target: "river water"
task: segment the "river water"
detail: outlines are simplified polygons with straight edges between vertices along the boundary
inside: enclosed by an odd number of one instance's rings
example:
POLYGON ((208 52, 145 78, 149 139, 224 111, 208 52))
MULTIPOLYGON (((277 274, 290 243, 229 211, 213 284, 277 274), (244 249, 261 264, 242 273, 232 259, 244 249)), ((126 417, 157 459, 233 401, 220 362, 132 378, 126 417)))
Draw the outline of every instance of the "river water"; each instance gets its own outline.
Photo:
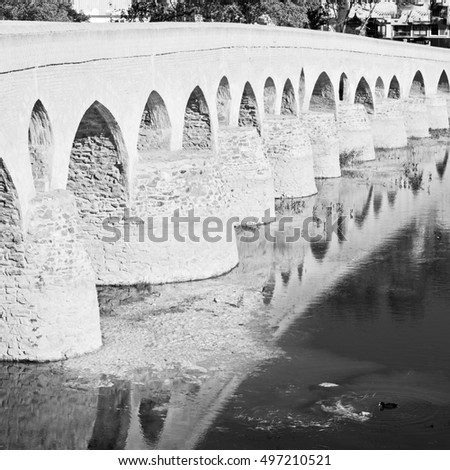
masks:
POLYGON ((283 353, 214 391, 214 400, 196 400, 210 385, 193 384, 158 394, 158 399, 135 395, 128 381, 114 381, 97 389, 67 386, 67 373, 56 372, 54 366, 3 365, 0 374, 1 431, 0 448, 159 448, 164 431, 170 435, 173 448, 180 447, 175 435, 181 430, 191 436, 188 446, 200 449, 417 449, 450 449, 450 170, 447 170, 448 146, 445 142, 415 142, 408 150, 379 153, 378 160, 350 170, 344 178, 319 182, 319 195, 279 206, 279 213, 294 216, 284 229, 275 232, 276 242, 240 243, 241 262, 234 275, 260 277, 264 308, 270 318, 272 333, 283 353), (325 233, 324 219, 331 214, 339 223, 332 236, 311 244, 303 239, 288 244, 285 236, 304 224, 305 216, 312 216, 315 233, 325 233), (195 410, 180 405, 176 414, 163 405, 176 393, 193 398, 188 401, 195 410), (397 403, 397 408, 380 410, 379 401, 397 403))

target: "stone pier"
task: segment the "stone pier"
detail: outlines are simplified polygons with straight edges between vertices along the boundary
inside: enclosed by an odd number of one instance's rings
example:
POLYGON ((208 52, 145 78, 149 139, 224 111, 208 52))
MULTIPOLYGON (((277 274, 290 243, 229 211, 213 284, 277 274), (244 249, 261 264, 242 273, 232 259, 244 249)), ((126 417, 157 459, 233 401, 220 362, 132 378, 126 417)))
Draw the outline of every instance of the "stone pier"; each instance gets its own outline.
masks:
POLYGON ((94 273, 87 255, 78 237, 78 215, 74 197, 69 192, 60 190, 38 196, 31 201, 23 230, 18 211, 14 211, 12 198, 7 205, 8 209, 0 213, 0 360, 50 361, 62 359, 95 350, 101 346, 100 324, 94 273))
POLYGON ((314 179, 313 155, 310 140, 302 125, 297 117, 288 115, 267 116, 262 124, 262 131, 265 153, 273 169, 275 192, 275 197, 299 197, 308 196, 317 192, 314 179))
POLYGON ((309 112, 302 115, 300 119, 302 124, 308 131, 312 146, 314 165, 314 171, 315 177, 324 178, 338 177, 341 176, 339 153, 339 143, 336 119, 334 113, 309 112))
POLYGON ((219 158, 223 166, 223 175, 228 183, 231 199, 231 215, 241 218, 250 217, 263 218, 265 211, 269 210, 271 214, 275 214, 274 201, 275 196, 274 189, 273 174, 271 166, 264 154, 262 141, 255 127, 220 127, 219 132, 219 158))
POLYGON ((372 132, 374 144, 375 148, 386 149, 402 148, 407 146, 407 136, 404 117, 402 110, 402 105, 399 100, 391 99, 378 100, 374 115, 371 120, 372 132))
POLYGON ((101 285, 119 284, 128 285, 139 283, 159 284, 203 279, 223 274, 236 266, 238 262, 238 256, 234 230, 229 218, 232 214, 230 196, 221 163, 211 151, 186 151, 173 152, 161 150, 142 155, 136 169, 129 209, 119 207, 110 218, 99 225, 93 219, 90 233, 96 231, 87 244, 97 275, 97 283, 101 285), (180 219, 174 219, 174 211, 178 211, 180 219), (207 223, 209 232, 203 233, 207 223))
POLYGON ((429 137, 429 130, 430 126, 429 121, 428 109, 424 98, 408 98, 404 103, 404 111, 406 131, 408 137, 421 138, 429 137))
POLYGON ((349 160, 354 162, 361 161, 366 161, 375 159, 374 143, 370 121, 364 106, 365 105, 340 102, 337 111, 337 115, 339 142, 339 150, 341 159, 349 164, 349 160))
POLYGON ((430 96, 426 98, 426 104, 428 112, 428 116, 429 128, 433 130, 444 129, 449 129, 449 117, 447 109, 447 102, 446 98, 437 95, 435 96, 430 96))

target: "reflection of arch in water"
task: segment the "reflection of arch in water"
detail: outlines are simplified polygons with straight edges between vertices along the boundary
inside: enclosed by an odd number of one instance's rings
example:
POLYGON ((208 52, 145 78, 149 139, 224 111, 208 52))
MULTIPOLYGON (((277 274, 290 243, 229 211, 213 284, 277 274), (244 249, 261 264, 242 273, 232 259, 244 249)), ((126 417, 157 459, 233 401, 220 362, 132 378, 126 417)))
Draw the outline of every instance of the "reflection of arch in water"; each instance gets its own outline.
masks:
POLYGON ((378 215, 381 209, 383 200, 383 194, 380 192, 376 192, 373 197, 373 204, 374 214, 377 215, 378 215))
POLYGON ((440 162, 437 162, 436 165, 436 170, 440 179, 443 179, 444 176, 446 171, 449 155, 449 150, 447 149, 445 153, 444 159, 440 162))
POLYGON ((275 272, 272 270, 269 278, 265 284, 262 289, 263 297, 263 303, 266 305, 270 305, 271 301, 272 301, 276 285, 276 279, 275 272))
POLYGON ((363 225, 366 219, 370 209, 370 206, 372 199, 374 187, 372 185, 369 190, 368 196, 366 201, 361 211, 355 211, 354 220, 355 218, 355 224, 356 224, 358 228, 362 228, 363 225))
POLYGON ((320 262, 324 259, 328 250, 329 246, 329 241, 325 239, 327 238, 323 238, 319 241, 310 243, 311 251, 315 259, 320 262))
POLYGON ((281 276, 283 283, 284 286, 287 286, 289 282, 291 274, 291 272, 289 271, 283 271, 285 272, 281 272, 281 276))
POLYGON ((298 265, 297 270, 297 275, 298 279, 301 283, 302 280, 304 267, 302 262, 301 264, 298 265))
POLYGON ((346 239, 347 227, 347 221, 346 216, 340 215, 338 216, 337 225, 337 233, 338 241, 341 243, 348 240, 346 239))
POLYGON ((387 197, 389 206, 393 207, 394 206, 397 194, 397 191, 393 190, 391 190, 387 192, 387 197))
POLYGON ((99 392, 97 411, 97 415, 92 436, 88 445, 88 449, 99 450, 121 450, 125 448, 127 438, 130 424, 130 387, 128 383, 121 382, 113 387, 100 387, 99 392))
POLYGON ((145 399, 145 398, 140 401, 138 416, 139 414, 139 421, 143 436, 146 442, 151 448, 155 447, 162 431, 167 410, 164 407, 164 411, 160 412, 155 410, 156 402, 150 399, 145 399))

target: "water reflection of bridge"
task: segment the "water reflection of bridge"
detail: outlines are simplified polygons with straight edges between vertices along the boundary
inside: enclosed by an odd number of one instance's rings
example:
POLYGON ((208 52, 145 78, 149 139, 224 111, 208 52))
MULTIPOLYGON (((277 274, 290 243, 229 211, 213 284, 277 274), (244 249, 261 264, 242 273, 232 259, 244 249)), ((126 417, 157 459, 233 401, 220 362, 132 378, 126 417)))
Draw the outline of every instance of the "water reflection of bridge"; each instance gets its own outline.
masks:
MULTIPOLYGON (((263 286, 261 308, 269 310, 275 337, 279 338, 309 307, 366 259, 388 244, 391 239, 405 230, 417 231, 410 245, 411 256, 420 259, 426 256, 431 232, 438 229, 437 238, 450 228, 450 220, 443 218, 443 209, 450 203, 450 193, 440 191, 439 185, 448 180, 447 166, 448 154, 447 148, 434 147, 424 158, 416 148, 413 156, 423 171, 423 190, 412 193, 403 177, 388 175, 381 184, 359 183, 345 179, 324 180, 319 194, 307 200, 292 224, 283 232, 276 233, 276 243, 261 240, 257 243, 240 245, 241 265, 237 274, 263 286), (341 216, 340 231, 330 239, 311 244, 302 239, 294 243, 286 243, 286 236, 307 217, 325 218, 330 209, 336 217, 341 216), (425 216, 432 222, 425 228, 419 227, 417 220, 425 216)), ((159 390, 150 391, 144 385, 121 383, 99 389, 98 396, 88 391, 67 388, 62 382, 55 387, 54 379, 48 379, 48 369, 44 372, 41 366, 13 366, 7 366, 0 378, 7 383, 0 395, 0 414, 3 430, 0 447, 19 448, 163 449, 183 449, 194 448, 211 425, 215 417, 242 381, 244 376, 230 376, 220 373, 205 380, 172 382, 159 390)), ((316 231, 323 231, 323 224, 316 223, 316 231)), ((371 280, 361 279, 362 286, 371 280)), ((393 165, 402 166, 394 160, 393 165)))

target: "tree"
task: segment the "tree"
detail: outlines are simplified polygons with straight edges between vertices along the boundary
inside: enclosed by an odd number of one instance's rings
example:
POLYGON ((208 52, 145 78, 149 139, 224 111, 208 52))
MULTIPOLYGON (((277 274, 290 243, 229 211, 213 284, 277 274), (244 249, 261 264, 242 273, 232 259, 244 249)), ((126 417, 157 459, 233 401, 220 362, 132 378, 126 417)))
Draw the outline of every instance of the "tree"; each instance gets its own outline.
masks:
POLYGON ((271 23, 279 26, 310 27, 310 16, 314 21, 314 26, 320 24, 319 17, 324 11, 320 5, 320 0, 214 0, 174 2, 169 2, 166 6, 155 0, 134 0, 125 17, 131 21, 193 21, 196 15, 200 15, 205 21, 225 22, 256 23, 261 22, 261 18, 269 18, 271 23))
POLYGON ((0 6, 0 19, 5 20, 40 21, 44 21, 83 22, 89 19, 85 14, 76 12, 65 0, 36 0, 32 1, 28 0, 23 1, 11 0, 4 0, 0 6))

